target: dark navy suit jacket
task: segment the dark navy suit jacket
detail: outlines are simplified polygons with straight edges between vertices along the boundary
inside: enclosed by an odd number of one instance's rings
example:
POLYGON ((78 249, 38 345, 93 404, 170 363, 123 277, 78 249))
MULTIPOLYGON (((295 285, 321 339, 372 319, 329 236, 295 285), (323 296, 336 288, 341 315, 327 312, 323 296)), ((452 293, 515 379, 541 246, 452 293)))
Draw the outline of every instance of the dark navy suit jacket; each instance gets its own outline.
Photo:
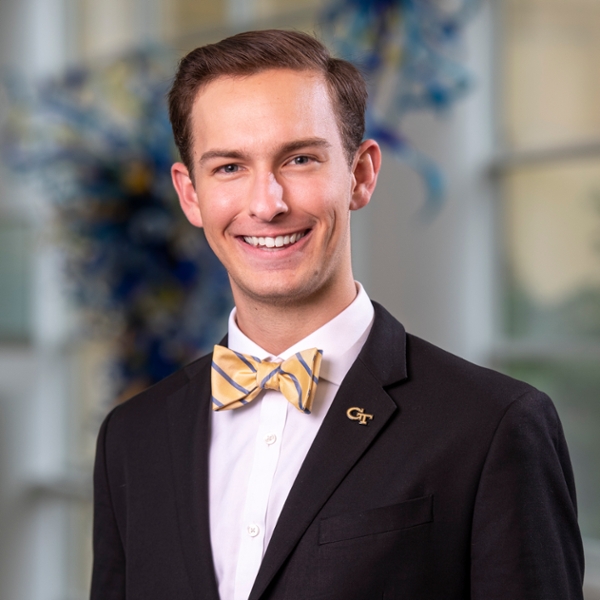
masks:
MULTIPOLYGON (((581 600, 583 561, 572 471, 560 422, 551 400, 531 386, 469 363, 411 335, 378 304, 371 334, 343 383, 302 466, 279 519, 250 596, 250 600, 581 600), (355 406, 374 416, 366 426, 347 418, 346 411, 355 406)), ((95 475, 94 567, 91 600, 218 600, 209 535, 208 498, 208 455, 210 436, 210 355, 200 359, 112 411, 100 430, 95 475)))

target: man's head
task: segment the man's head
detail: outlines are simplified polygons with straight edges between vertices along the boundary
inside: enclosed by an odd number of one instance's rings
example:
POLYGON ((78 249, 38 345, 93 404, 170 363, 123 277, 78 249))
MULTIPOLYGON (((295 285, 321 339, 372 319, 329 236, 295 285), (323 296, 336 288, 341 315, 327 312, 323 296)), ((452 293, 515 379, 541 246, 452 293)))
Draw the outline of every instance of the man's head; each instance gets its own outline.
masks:
POLYGON ((364 93, 364 81, 348 63, 338 63, 328 71, 305 67, 306 57, 282 57, 277 66, 268 66, 279 57, 268 40, 280 39, 304 42, 321 53, 321 44, 302 34, 270 31, 243 34, 256 41, 241 52, 235 43, 237 60, 225 42, 192 52, 197 55, 211 53, 211 63, 222 66, 195 74, 193 68, 181 68, 174 89, 171 95, 173 115, 177 101, 183 106, 179 130, 174 117, 174 128, 187 163, 177 162, 172 167, 172 177, 183 210, 192 224, 203 228, 208 242, 228 272, 238 312, 238 325, 260 305, 268 311, 284 307, 288 314, 292 305, 310 315, 294 325, 294 331, 327 321, 346 307, 356 295, 350 260, 350 212, 366 206, 375 187, 381 160, 380 150, 375 140, 362 140, 364 95, 358 94, 360 100, 348 101, 352 80, 364 93), (330 71, 338 82, 343 70, 353 74, 338 96, 332 92, 330 71), (361 105, 345 119, 339 108, 338 97, 345 98, 343 105, 361 105), (247 57, 266 54, 270 57, 258 66, 247 57), (239 64, 253 65, 252 70, 242 71, 239 64))
POLYGON ((364 118, 367 96, 364 79, 356 67, 349 62, 332 57, 326 47, 316 39, 302 32, 278 30, 265 30, 245 32, 212 44, 195 49, 182 59, 169 96, 169 111, 175 139, 183 162, 192 174, 194 169, 193 160, 192 107, 201 88, 219 77, 234 76, 247 76, 273 69, 288 69, 296 71, 312 71, 322 76, 327 84, 348 163, 351 164, 364 135, 364 118))

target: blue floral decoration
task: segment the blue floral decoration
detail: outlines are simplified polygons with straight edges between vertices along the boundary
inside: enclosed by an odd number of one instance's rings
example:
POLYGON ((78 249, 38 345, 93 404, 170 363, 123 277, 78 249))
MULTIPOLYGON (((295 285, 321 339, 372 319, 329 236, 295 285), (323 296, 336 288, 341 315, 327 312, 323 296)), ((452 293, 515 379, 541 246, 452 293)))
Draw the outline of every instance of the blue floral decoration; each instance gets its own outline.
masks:
POLYGON ((104 334, 118 334, 117 354, 113 370, 118 393, 124 398, 172 373, 216 342, 225 331, 226 317, 232 305, 227 275, 206 242, 202 231, 191 226, 181 212, 170 179, 170 166, 177 158, 166 108, 166 96, 175 68, 175 58, 163 50, 146 50, 96 68, 74 70, 29 90, 16 76, 7 80, 11 109, 2 144, 4 159, 16 172, 35 175, 54 204, 71 290, 86 317, 87 329, 104 334))
POLYGON ((324 10, 322 20, 326 37, 337 53, 360 67, 370 85, 370 104, 367 116, 367 136, 377 140, 401 160, 406 162, 421 174, 427 189, 427 198, 423 210, 425 215, 435 215, 441 206, 444 194, 444 178, 438 166, 409 142, 401 131, 403 118, 410 111, 421 110, 446 111, 472 88, 472 78, 466 69, 455 56, 464 29, 480 4, 479 0, 334 0, 324 10))

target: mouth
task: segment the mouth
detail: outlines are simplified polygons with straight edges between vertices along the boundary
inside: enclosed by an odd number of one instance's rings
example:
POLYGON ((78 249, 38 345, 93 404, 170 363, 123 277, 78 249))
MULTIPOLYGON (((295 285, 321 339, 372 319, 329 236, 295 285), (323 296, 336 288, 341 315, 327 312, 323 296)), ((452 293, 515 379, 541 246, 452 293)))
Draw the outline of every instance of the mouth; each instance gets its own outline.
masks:
POLYGON ((301 231, 286 235, 281 235, 273 237, 269 236, 243 236, 244 241, 248 244, 256 248, 283 248, 291 246, 296 243, 306 235, 309 230, 301 231))

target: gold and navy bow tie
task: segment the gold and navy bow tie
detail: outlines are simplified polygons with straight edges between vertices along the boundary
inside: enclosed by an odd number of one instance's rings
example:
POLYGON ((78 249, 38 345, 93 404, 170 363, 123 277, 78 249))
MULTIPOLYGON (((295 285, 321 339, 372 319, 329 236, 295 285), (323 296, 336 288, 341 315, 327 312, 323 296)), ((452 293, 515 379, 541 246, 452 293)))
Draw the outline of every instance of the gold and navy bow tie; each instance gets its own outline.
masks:
POLYGON ((217 344, 214 349, 211 376, 213 410, 225 410, 237 408, 249 403, 265 388, 280 391, 289 402, 304 413, 310 413, 316 390, 323 351, 315 348, 299 352, 281 363, 262 361, 258 358, 236 352, 217 344))

